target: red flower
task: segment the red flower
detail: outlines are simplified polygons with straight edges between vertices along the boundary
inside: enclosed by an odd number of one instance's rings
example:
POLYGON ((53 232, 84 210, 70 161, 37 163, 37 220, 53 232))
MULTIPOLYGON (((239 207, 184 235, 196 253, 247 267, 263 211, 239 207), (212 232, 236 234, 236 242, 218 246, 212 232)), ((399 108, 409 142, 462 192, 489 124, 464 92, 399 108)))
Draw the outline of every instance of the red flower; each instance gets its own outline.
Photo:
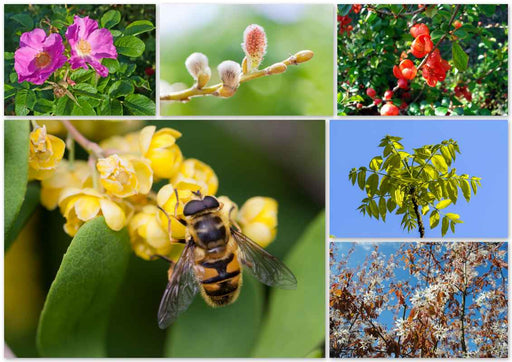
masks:
POLYGON ((391 90, 387 90, 384 95, 384 100, 386 100, 387 101, 392 99, 393 95, 393 91, 391 90))
POLYGON ((372 88, 368 88, 366 91, 366 93, 369 97, 374 98, 376 95, 376 91, 372 88))
POLYGON ((417 69, 412 61, 408 59, 404 59, 406 60, 401 61, 399 65, 400 66, 394 66, 393 69, 393 73, 395 77, 399 79, 403 78, 407 80, 411 80, 414 79, 417 73, 417 69))
POLYGON ((455 20, 453 23, 453 27, 454 25, 455 29, 460 29, 458 28, 462 27, 462 23, 458 20, 455 20))
POLYGON ((381 109, 380 114, 383 116, 391 116, 398 115, 399 113, 399 109, 391 102, 387 102, 381 109))
POLYGON ((352 31, 353 27, 353 26, 347 24, 350 24, 352 20, 349 16, 342 16, 338 15, 337 18, 339 25, 339 33, 342 34, 347 31, 347 35, 352 31))
POLYGON ((423 57, 432 51, 433 47, 433 43, 431 40, 430 35, 424 34, 417 36, 416 38, 413 42, 411 46, 411 51, 414 56, 418 58, 422 58, 423 57))
POLYGON ((419 23, 417 23, 411 27, 410 32, 413 37, 416 38, 421 35, 430 35, 429 29, 427 25, 419 23))
POLYGON ((355 4, 353 5, 351 10, 355 13, 357 14, 361 11, 362 5, 360 4, 355 4))
POLYGON ((452 68, 447 61, 441 58, 440 54, 439 49, 437 49, 429 55, 425 64, 422 68, 422 76, 426 79, 427 83, 430 87, 435 87, 438 81, 444 81, 446 77, 446 72, 452 68))

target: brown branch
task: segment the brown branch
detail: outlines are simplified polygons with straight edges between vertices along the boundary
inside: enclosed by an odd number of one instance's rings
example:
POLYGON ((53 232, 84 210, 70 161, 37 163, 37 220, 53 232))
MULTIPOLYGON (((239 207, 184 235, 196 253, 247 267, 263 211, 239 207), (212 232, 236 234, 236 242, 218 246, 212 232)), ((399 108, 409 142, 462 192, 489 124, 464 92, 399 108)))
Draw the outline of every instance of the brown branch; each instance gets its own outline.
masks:
POLYGON ((420 238, 424 238, 425 234, 425 231, 423 222, 421 214, 419 210, 419 205, 413 190, 410 194, 411 195, 411 199, 413 203, 413 206, 416 217, 418 223, 418 227, 420 236, 420 238))
POLYGON ((62 123, 69 133, 75 140, 79 144, 87 151, 92 154, 97 158, 102 158, 104 153, 102 148, 96 143, 91 141, 86 138, 73 126, 69 120, 62 120, 62 123))

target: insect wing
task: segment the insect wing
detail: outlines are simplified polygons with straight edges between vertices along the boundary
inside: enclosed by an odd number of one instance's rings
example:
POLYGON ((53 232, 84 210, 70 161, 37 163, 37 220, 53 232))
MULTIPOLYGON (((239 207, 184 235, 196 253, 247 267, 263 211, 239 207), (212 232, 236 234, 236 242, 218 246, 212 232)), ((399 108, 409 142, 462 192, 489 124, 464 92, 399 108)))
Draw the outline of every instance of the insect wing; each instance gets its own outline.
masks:
POLYGON ((188 308, 198 291, 198 284, 193 269, 193 245, 189 243, 185 247, 172 273, 171 279, 168 284, 161 300, 158 315, 158 324, 161 329, 164 329, 174 322, 178 316, 188 308))
POLYGON ((288 267, 278 259, 269 253, 242 233, 231 227, 232 234, 240 250, 239 254, 242 264, 248 267, 252 274, 261 282, 267 285, 284 289, 295 289, 297 285, 297 281, 294 275, 288 267))

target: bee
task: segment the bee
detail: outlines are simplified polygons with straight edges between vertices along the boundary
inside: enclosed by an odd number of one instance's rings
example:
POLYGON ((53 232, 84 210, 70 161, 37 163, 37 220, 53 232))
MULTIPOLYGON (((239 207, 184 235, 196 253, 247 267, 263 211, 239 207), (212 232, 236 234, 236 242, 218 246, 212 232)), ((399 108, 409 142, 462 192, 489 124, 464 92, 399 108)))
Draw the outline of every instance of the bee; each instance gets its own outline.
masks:
MULTIPOLYGON (((172 241, 186 244, 175 266, 171 261, 167 286, 161 300, 158 313, 158 324, 161 329, 165 329, 176 320, 178 316, 188 308, 196 294, 200 292, 206 303, 213 307, 229 305, 237 299, 242 283, 242 271, 240 267, 244 266, 263 284, 284 289, 295 289, 297 284, 295 276, 284 264, 242 233, 239 227, 230 217, 233 208, 226 213, 223 209, 223 205, 213 196, 202 196, 198 191, 193 199, 184 204, 183 217, 176 217, 177 203, 174 216, 186 229, 185 239, 172 241)), ((161 209, 168 216, 170 229, 170 217, 161 209)))

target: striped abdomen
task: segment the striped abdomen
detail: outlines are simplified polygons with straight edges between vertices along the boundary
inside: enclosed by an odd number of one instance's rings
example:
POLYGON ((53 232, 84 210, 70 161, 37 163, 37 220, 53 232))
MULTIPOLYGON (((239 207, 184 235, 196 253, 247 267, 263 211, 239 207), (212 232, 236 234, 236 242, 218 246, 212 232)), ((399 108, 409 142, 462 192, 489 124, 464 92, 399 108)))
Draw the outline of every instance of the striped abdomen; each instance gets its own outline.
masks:
POLYGON ((221 306, 229 304, 235 301, 238 296, 241 283, 241 269, 236 255, 232 252, 228 252, 224 258, 215 260, 202 261, 197 264, 201 269, 200 278, 200 282, 203 296, 206 302, 213 306, 221 306))

